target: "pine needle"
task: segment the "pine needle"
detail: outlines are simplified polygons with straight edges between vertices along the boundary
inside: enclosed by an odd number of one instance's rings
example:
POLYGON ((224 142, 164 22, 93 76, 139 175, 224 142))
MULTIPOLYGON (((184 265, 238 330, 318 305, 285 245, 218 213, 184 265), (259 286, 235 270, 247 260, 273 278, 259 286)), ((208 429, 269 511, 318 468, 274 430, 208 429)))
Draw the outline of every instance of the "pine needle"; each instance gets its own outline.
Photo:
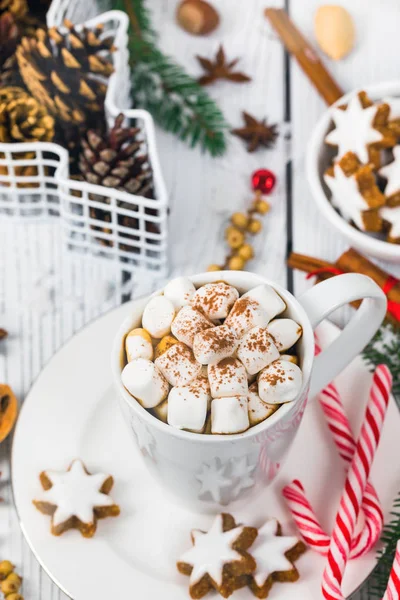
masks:
MULTIPOLYGON (((367 363, 372 369, 376 368, 379 364, 386 364, 389 368, 393 377, 393 395, 400 408, 400 328, 396 327, 389 323, 384 323, 378 331, 374 338, 363 352, 363 356, 367 363)), ((382 550, 378 552, 378 564, 368 580, 367 586, 369 597, 381 600, 384 595, 388 582, 395 554, 397 542, 400 538, 400 492, 398 497, 394 503, 394 510, 391 514, 393 518, 384 528, 381 540, 384 546, 382 550)))
POLYGON ((383 549, 378 552, 378 559, 379 561, 377 566, 369 578, 368 589, 369 598, 381 600, 385 593, 388 583, 393 562, 395 555, 397 543, 400 538, 400 492, 398 497, 394 503, 394 510, 391 514, 393 518, 384 528, 381 540, 384 545, 383 549))
POLYGON ((123 10, 128 14, 131 25, 128 45, 130 54, 132 78, 132 94, 135 106, 147 109, 161 127, 177 135, 180 139, 188 142, 190 146, 199 145, 213 156, 222 155, 226 149, 226 133, 228 126, 221 111, 217 105, 193 78, 186 74, 183 68, 175 63, 173 59, 163 54, 156 45, 156 35, 151 25, 150 15, 142 0, 102 0, 108 3, 108 8, 123 10))
POLYGON ((400 404, 400 328, 386 322, 381 327, 373 339, 368 345, 362 355, 373 371, 379 364, 386 364, 392 373, 393 379, 393 394, 398 404, 400 404))

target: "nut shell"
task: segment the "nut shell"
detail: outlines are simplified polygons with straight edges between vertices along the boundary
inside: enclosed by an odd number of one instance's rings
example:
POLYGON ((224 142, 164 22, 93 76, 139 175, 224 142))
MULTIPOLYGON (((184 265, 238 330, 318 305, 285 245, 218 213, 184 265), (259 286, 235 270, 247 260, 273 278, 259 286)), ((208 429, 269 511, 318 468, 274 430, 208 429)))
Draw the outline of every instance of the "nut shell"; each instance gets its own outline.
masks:
POLYGON ((185 0, 180 3, 177 9, 176 17, 179 24, 185 31, 194 35, 205 35, 212 32, 218 27, 220 20, 219 14, 214 7, 204 0, 185 0))
POLYGON ((336 5, 325 5, 319 7, 316 12, 314 24, 315 34, 319 47, 331 58, 335 60, 340 60, 350 53, 355 43, 355 30, 353 20, 350 14, 344 7, 336 5))

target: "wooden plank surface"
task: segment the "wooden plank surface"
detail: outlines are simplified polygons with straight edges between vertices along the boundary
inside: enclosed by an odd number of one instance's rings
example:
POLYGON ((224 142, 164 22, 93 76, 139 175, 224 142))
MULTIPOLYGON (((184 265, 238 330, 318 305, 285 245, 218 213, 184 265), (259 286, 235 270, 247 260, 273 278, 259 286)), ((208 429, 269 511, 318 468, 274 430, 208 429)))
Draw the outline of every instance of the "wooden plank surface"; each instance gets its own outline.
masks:
MULTIPOLYGON (((278 184, 271 199, 272 209, 265 219, 265 231, 255 242, 257 257, 249 267, 284 285, 288 284, 285 262, 287 231, 293 230, 294 249, 329 259, 335 258, 346 246, 346 242, 337 235, 319 215, 311 198, 304 172, 305 148, 312 128, 325 106, 295 64, 286 72, 282 46, 263 17, 264 0, 213 0, 223 18, 221 27, 208 38, 191 37, 177 27, 174 21, 174 14, 178 0, 160 0, 152 3, 155 25, 160 35, 161 46, 194 75, 201 75, 195 54, 212 57, 222 41, 229 58, 240 57, 239 67, 254 78, 251 83, 240 85, 222 82, 209 88, 210 93, 219 103, 232 126, 239 126, 242 109, 280 124, 281 136, 274 150, 248 155, 241 141, 232 137, 227 155, 220 159, 213 159, 197 150, 190 150, 171 135, 158 130, 158 148, 171 203, 170 226, 170 254, 171 274, 188 273, 204 270, 210 262, 222 262, 226 250, 222 234, 232 211, 244 209, 251 198, 250 177, 255 168, 268 167, 278 175, 278 184), (285 101, 288 79, 290 84, 291 124, 292 142, 285 140, 285 101), (292 164, 293 192, 290 200, 286 186, 286 170, 289 159, 292 164), (288 223, 288 209, 293 209, 293 221, 288 223)), ((67 254, 60 248, 60 228, 55 224, 17 225, 0 220, 0 325, 10 330, 9 339, 0 345, 0 379, 9 382, 22 400, 37 375, 58 347, 86 323, 120 303, 131 293, 139 295, 153 290, 158 283, 145 274, 138 273, 133 281, 121 285, 120 273, 111 267, 67 254)), ((400 7, 391 0, 367 4, 359 0, 353 0, 349 5, 358 27, 358 43, 355 52, 343 62, 328 65, 345 90, 370 82, 399 77, 396 57, 400 50, 398 30, 400 7)), ((24 579, 24 594, 27 600, 64 600, 64 596, 41 569, 24 541, 12 503, 8 457, 11 445, 10 440, 0 446, 1 492, 4 502, 0 504, 0 533, 3 557, 9 558, 17 564, 24 579)), ((290 0, 290 14, 306 35, 312 37, 312 18, 318 0, 290 0)), ((299 293, 307 287, 302 274, 294 277, 295 292, 299 293)), ((283 7, 283 0, 270 1, 269 6, 283 7)), ((357 600, 366 600, 366 594, 357 596, 357 600)))

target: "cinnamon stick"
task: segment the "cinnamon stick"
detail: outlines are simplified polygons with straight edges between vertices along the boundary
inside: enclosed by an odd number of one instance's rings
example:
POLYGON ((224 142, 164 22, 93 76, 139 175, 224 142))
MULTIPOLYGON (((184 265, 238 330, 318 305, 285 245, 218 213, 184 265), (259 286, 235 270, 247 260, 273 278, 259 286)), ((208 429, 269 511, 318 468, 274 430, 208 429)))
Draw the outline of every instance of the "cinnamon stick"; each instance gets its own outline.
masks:
MULTIPOLYGON (((383 289, 391 276, 385 271, 373 263, 354 249, 351 248, 340 256, 335 263, 330 263, 326 261, 309 256, 296 253, 292 253, 289 257, 287 262, 289 267, 309 273, 315 274, 318 281, 336 276, 334 273, 328 271, 325 273, 317 273, 321 269, 336 269, 341 272, 346 273, 350 272, 363 274, 370 277, 383 289)), ((386 294, 389 300, 400 304, 400 281, 397 281, 386 294)), ((387 311, 386 319, 399 327, 399 322, 394 315, 387 311)), ((350 304, 356 308, 360 305, 360 301, 356 301, 350 304)))
MULTIPOLYGON (((347 272, 358 272, 369 276, 383 289, 390 275, 378 266, 370 261, 364 256, 351 247, 348 251, 341 255, 336 262, 336 266, 341 270, 347 272)), ((390 289, 387 294, 389 300, 400 303, 400 282, 398 281, 390 289)))
POLYGON ((344 92, 330 74, 312 47, 293 23, 284 9, 266 8, 265 15, 283 42, 288 52, 293 55, 304 72, 329 106, 342 97, 344 92))
POLYGON ((323 260, 308 256, 292 252, 287 261, 288 266, 293 269, 299 270, 311 274, 315 274, 315 282, 318 283, 336 275, 328 270, 337 268, 335 264, 323 260), (327 268, 326 272, 322 271, 327 268))

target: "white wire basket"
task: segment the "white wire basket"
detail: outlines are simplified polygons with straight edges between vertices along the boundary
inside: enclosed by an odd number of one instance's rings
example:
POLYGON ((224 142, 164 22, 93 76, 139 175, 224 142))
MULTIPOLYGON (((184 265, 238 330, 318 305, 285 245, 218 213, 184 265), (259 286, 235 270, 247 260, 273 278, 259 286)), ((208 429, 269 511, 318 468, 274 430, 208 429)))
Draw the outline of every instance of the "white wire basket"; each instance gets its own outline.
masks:
MULTIPOLYGON (((69 152, 57 144, 44 142, 9 144, 0 143, 0 217, 15 220, 36 220, 52 218, 61 218, 64 241, 69 249, 103 258, 111 259, 122 264, 125 271, 143 268, 165 273, 167 266, 167 222, 168 200, 157 153, 153 120, 150 114, 143 110, 130 109, 130 79, 127 44, 128 36, 128 16, 120 11, 108 11, 76 27, 92 27, 101 23, 104 27, 104 35, 113 34, 116 50, 112 55, 115 70, 109 79, 105 102, 105 109, 108 125, 112 126, 116 116, 122 112, 128 125, 133 125, 140 129, 141 150, 147 155, 152 170, 154 186, 154 198, 150 199, 109 188, 71 179, 69 175, 69 152), (26 167, 33 167, 28 176, 26 167)), ((48 25, 59 24, 67 17, 76 22, 76 16, 94 12, 95 5, 91 2, 82 1, 68 2, 57 0, 51 6, 48 15, 48 25)))

